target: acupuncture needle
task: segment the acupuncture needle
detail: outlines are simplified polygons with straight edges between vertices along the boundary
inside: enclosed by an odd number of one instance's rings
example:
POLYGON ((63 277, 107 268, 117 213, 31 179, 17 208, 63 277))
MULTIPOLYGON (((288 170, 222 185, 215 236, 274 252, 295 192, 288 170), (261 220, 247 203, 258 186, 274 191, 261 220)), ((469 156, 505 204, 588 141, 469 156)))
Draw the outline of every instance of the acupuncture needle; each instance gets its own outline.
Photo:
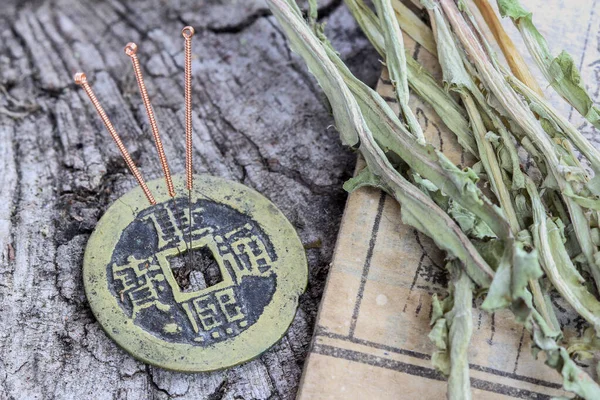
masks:
POLYGON ((154 198, 126 148, 100 103, 87 80, 86 75, 82 72, 77 72, 74 76, 75 83, 83 88, 96 110, 104 125, 119 149, 124 160, 129 169, 136 179, 148 201, 152 205, 156 205, 156 202, 154 198))
POLYGON ((182 29, 182 35, 185 39, 184 48, 184 81, 185 103, 185 124, 186 146, 186 185, 188 192, 188 210, 189 232, 189 244, 188 249, 190 266, 192 263, 192 229, 193 219, 191 211, 191 192, 193 188, 192 146, 192 115, 191 70, 192 52, 191 43, 195 31, 192 26, 187 26, 182 29))
POLYGON ((176 218, 182 232, 182 238, 187 247, 184 236, 184 231, 177 203, 175 191, 168 163, 160 135, 157 122, 144 80, 137 52, 138 48, 137 44, 130 42, 124 47, 124 52, 130 57, 136 79, 142 99, 149 121, 156 148, 163 171, 169 195, 173 198, 173 203, 175 208, 176 218))

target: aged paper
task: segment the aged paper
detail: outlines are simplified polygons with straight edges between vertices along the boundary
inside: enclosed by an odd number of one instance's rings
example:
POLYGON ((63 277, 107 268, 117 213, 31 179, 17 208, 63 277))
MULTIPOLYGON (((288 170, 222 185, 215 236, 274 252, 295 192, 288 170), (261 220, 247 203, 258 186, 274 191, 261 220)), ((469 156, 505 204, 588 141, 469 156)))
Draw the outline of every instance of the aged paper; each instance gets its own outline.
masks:
MULTIPOLYGON (((299 399, 438 399, 446 396, 446 379, 431 366, 431 356, 435 346, 428 340, 432 293, 446 294, 447 283, 443 255, 429 239, 400 222, 400 206, 391 198, 375 189, 360 189, 349 196, 310 351, 298 395, 299 399)), ((484 399, 529 398, 543 399, 564 395, 559 374, 531 356, 529 334, 513 319, 509 310, 489 315, 475 307, 473 311, 474 329, 469 355, 473 397, 484 399)), ((578 2, 581 14, 566 6, 566 1, 521 1, 534 12, 535 21, 544 34, 548 35, 553 50, 557 53, 563 48, 568 48, 576 60, 581 59, 582 76, 595 87, 590 88, 593 96, 598 97, 597 77, 600 72, 599 38, 600 22, 594 16, 598 11, 596 1, 578 2), (562 15, 579 21, 577 25, 563 23, 557 30, 562 15), (545 4, 544 13, 538 11, 545 4)), ((413 96, 412 104, 429 141, 443 151, 456 165, 469 165, 471 161, 429 107, 413 96)), ((594 129, 547 89, 550 99, 590 138, 594 133, 594 129)), ((435 60, 423 49, 405 36, 405 41, 420 61, 439 74, 435 60)), ((376 89, 392 104, 395 98, 385 70, 376 89)), ((560 322, 576 326, 577 319, 556 299, 560 322)), ((517 37, 514 28, 508 31, 512 37, 517 37)), ((516 40, 517 45, 524 50, 523 42, 516 40)), ((357 170, 363 166, 360 159, 357 170)))

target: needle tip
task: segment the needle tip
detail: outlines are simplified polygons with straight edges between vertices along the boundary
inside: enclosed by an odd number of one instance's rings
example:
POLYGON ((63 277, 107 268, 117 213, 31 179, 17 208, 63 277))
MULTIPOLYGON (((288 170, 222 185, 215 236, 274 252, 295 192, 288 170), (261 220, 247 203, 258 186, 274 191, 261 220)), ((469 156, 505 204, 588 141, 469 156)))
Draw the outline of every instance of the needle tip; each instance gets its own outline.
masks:
POLYGON ((192 37, 195 33, 195 31, 193 27, 189 26, 185 26, 182 30, 182 34, 184 38, 188 39, 192 37))
POLYGON ((125 46, 124 50, 127 55, 131 57, 137 53, 138 46, 135 43, 131 42, 125 46))
POLYGON ((84 72, 77 72, 74 76, 73 78, 75 82, 77 85, 81 85, 87 82, 87 78, 84 72))

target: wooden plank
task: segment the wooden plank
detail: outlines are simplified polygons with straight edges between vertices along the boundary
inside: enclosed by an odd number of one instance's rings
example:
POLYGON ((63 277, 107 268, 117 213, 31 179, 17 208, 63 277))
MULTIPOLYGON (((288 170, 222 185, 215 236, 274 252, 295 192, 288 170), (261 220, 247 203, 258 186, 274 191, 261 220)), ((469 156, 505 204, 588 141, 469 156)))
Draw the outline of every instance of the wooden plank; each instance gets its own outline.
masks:
MULTIPOLYGON (((0 400, 11 399, 291 399, 295 397, 346 198, 342 185, 355 164, 355 156, 341 145, 320 92, 301 60, 293 56, 277 24, 263 0, 209 1, 91 1, 47 0, 24 2, 1 1, 0 24, 0 400), (162 173, 129 59, 122 50, 128 41, 135 41, 171 169, 176 174, 184 173, 184 83, 182 27, 188 24, 196 27, 193 49, 194 170, 241 182, 256 189, 273 201, 295 226, 307 248, 311 283, 287 335, 259 358, 240 366, 212 373, 188 374, 167 371, 137 362, 108 338, 94 319, 84 295, 81 274, 83 252, 90 233, 106 208, 136 184, 83 91, 73 83, 73 72, 83 70, 146 179, 159 178, 162 173)), ((330 36, 352 67, 360 67, 363 79, 375 82, 380 72, 376 54, 365 38, 360 38, 355 22, 341 3, 329 0, 318 2, 330 36)))

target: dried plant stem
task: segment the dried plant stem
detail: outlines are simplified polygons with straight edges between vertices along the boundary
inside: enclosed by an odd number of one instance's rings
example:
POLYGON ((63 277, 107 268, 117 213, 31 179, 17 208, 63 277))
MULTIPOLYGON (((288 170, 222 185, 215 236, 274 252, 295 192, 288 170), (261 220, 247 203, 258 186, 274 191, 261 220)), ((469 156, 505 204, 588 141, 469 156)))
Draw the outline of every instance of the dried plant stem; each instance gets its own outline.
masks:
POLYGON ((392 0, 391 2, 397 19, 401 29, 423 47, 430 53, 435 56, 437 55, 437 50, 435 41, 431 30, 424 22, 399 0, 392 0))
POLYGON ((522 101, 506 82, 503 75, 495 69, 479 42, 464 20, 456 6, 452 0, 439 0, 446 15, 455 33, 469 54, 472 61, 476 65, 482 79, 501 104, 504 110, 522 129, 531 142, 537 147, 544 158, 546 167, 557 183, 572 220, 579 243, 591 268, 598 268, 595 262, 594 255, 596 251, 596 247, 593 242, 588 221, 581 206, 574 201, 572 197, 575 193, 570 183, 566 180, 564 175, 569 169, 559 160, 554 144, 543 129, 531 111, 524 105, 522 101))
POLYGON ((512 40, 506 32, 494 10, 488 0, 472 0, 476 5, 499 46, 513 74, 522 82, 541 96, 544 96, 543 92, 537 81, 521 55, 517 50, 512 40))
POLYGON ((390 77, 395 89, 396 95, 400 108, 402 114, 410 132, 416 137, 419 142, 425 143, 425 138, 422 129, 417 120, 409 105, 409 93, 406 56, 404 46, 401 29, 395 17, 395 13, 390 0, 376 0, 374 1, 380 23, 383 29, 386 54, 386 63, 390 77))
POLYGON ((268 0, 269 5, 288 38, 291 46, 304 60, 327 96, 343 143, 360 151, 368 165, 343 186, 350 191, 362 186, 372 186, 384 190, 401 203, 402 221, 429 236, 447 255, 451 279, 449 297, 433 301, 431 338, 438 348, 431 357, 435 367, 449 376, 448 399, 461 399, 470 397, 468 351, 472 322, 471 309, 474 284, 485 290, 484 310, 511 309, 516 319, 532 333, 534 348, 544 350, 547 363, 563 374, 563 388, 587 399, 600 398, 600 388, 570 357, 566 348, 559 344, 561 332, 546 290, 540 283, 543 273, 540 263, 552 285, 591 326, 600 328, 600 304, 582 284, 583 278, 573 262, 594 267, 593 259, 597 252, 591 235, 589 211, 600 211, 600 200, 591 195, 586 175, 572 154, 565 135, 585 149, 585 144, 572 128, 555 116, 538 95, 505 70, 496 60, 477 23, 467 9, 458 10, 454 0, 421 0, 435 14, 431 19, 437 44, 437 56, 444 73, 444 83, 461 97, 461 106, 449 96, 436 93, 438 86, 431 76, 420 76, 420 64, 404 54, 392 0, 379 0, 376 5, 379 18, 360 0, 344 0, 377 50, 385 57, 402 101, 406 101, 407 86, 433 104, 439 99, 436 110, 453 130, 457 128, 456 121, 465 121, 467 131, 455 130, 460 143, 479 157, 478 175, 471 169, 460 170, 431 145, 425 143, 408 121, 406 125, 396 116, 382 97, 352 75, 330 44, 317 21, 316 0, 310 0, 307 24, 294 0, 268 0), (515 140, 534 158, 544 180, 544 190, 540 191, 521 166, 515 140), (496 206, 481 192, 475 182, 487 178, 501 206, 496 206), (442 103, 456 106, 451 113, 445 113, 442 103))

